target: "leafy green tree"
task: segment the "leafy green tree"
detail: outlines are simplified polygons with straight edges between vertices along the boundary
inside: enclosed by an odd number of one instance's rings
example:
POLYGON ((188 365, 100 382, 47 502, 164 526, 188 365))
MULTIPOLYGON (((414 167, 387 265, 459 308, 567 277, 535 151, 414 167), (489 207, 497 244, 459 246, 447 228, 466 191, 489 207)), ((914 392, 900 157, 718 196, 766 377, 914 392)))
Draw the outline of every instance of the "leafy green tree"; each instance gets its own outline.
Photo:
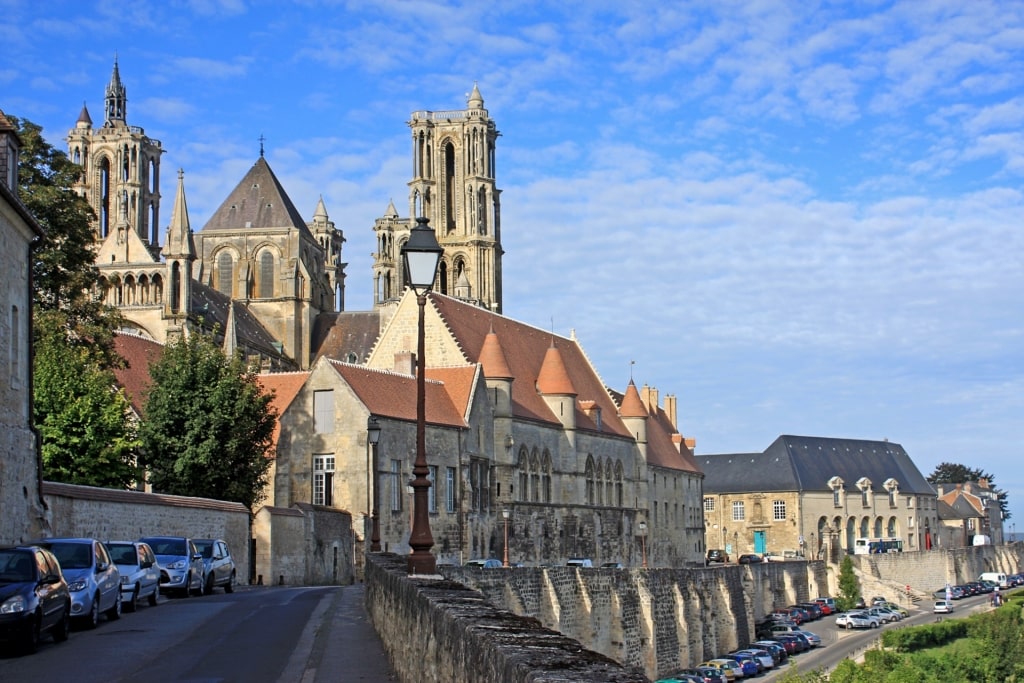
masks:
POLYGON ((985 472, 980 468, 971 468, 961 464, 944 462, 936 466, 931 475, 927 476, 927 481, 932 484, 960 484, 970 482, 975 482, 985 478, 996 495, 1004 521, 1012 516, 1008 508, 1008 500, 1007 493, 995 487, 993 475, 985 472))
POLYGON ((861 597, 861 587, 854 571, 852 560, 849 555, 845 555, 841 563, 838 581, 839 595, 836 599, 837 606, 840 611, 847 611, 853 608, 861 597))
POLYGON ((242 503, 251 509, 263 498, 270 462, 272 436, 276 421, 269 394, 263 393, 254 372, 246 367, 240 356, 230 358, 206 335, 194 333, 167 346, 162 357, 150 367, 152 382, 144 407, 145 419, 140 429, 144 464, 154 490, 172 494, 205 497, 242 503))
POLYGON ((135 453, 139 443, 129 403, 122 392, 116 389, 113 373, 100 367, 86 346, 66 344, 66 314, 54 310, 41 312, 35 319, 36 333, 34 383, 34 420, 42 439, 42 473, 45 480, 110 488, 127 488, 140 479, 135 462, 135 453))

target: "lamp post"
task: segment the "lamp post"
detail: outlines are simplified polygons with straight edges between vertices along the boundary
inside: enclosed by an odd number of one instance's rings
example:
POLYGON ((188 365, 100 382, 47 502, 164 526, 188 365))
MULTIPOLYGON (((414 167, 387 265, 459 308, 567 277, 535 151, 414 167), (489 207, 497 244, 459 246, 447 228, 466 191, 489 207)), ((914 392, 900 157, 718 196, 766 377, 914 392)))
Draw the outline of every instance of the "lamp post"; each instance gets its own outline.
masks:
POLYGON ((638 524, 638 528, 641 536, 642 556, 642 568, 647 568, 646 539, 647 525, 645 521, 640 521, 638 524))
POLYGON ((368 419, 367 428, 368 466, 369 470, 367 479, 369 489, 367 498, 372 500, 371 509, 371 525, 370 552, 377 552, 381 551, 378 513, 379 507, 378 472, 378 454, 377 447, 379 442, 381 430, 377 419, 372 415, 368 419))
POLYGON ((503 567, 510 568, 508 548, 508 529, 510 514, 510 510, 506 507, 502 512, 504 520, 504 548, 503 567))
POLYGON ((417 407, 416 440, 416 455, 412 472, 414 477, 411 483, 414 493, 413 522, 409 542, 411 552, 407 561, 408 573, 413 574, 436 574, 436 558, 430 553, 433 543, 428 517, 429 469, 426 459, 425 430, 425 309, 427 295, 433 287, 439 262, 443 249, 437 242, 434 232, 429 226, 429 219, 421 216, 416 218, 416 226, 411 230, 409 238, 401 250, 407 283, 416 293, 418 308, 416 373, 417 407))

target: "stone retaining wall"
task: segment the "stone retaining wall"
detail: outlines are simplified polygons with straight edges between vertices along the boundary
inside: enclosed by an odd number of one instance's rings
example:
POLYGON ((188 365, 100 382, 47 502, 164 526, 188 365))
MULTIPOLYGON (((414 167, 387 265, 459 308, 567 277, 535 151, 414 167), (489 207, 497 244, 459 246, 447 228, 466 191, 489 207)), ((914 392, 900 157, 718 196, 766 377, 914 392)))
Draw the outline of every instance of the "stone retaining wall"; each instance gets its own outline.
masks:
MULTIPOLYGON (((403 682, 425 683, 458 681, 462 683, 565 683, 585 681, 589 683, 645 683, 649 680, 640 669, 621 665, 606 656, 581 648, 577 641, 542 626, 538 620, 519 616, 489 604, 480 593, 454 581, 407 576, 406 557, 381 553, 368 556, 366 568, 366 602, 371 621, 380 636, 395 671, 403 682)), ((506 575, 513 573, 505 570, 488 570, 506 575)))

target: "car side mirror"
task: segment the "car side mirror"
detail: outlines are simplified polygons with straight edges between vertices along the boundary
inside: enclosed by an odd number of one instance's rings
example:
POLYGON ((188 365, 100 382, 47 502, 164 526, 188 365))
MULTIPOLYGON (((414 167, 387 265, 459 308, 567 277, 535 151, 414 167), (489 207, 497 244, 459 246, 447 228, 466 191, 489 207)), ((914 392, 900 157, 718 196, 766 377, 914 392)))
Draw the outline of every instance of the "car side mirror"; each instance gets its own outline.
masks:
POLYGON ((192 556, 193 561, 194 560, 200 560, 202 559, 202 555, 198 553, 197 553, 192 556))

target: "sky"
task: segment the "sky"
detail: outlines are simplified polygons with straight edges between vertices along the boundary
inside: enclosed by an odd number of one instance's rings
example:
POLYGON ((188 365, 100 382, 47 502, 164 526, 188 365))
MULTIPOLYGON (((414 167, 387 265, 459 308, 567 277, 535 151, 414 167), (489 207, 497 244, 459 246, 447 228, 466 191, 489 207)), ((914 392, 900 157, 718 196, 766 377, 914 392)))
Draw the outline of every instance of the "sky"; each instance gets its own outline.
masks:
POLYGON ((631 377, 678 398, 679 428, 701 454, 763 451, 781 434, 882 440, 901 443, 925 477, 944 461, 981 468, 1009 495, 1009 533, 1024 516, 1024 469, 1019 446, 1024 403, 1024 2, 975 0, 832 2, 588 0, 480 2, 370 0, 176 0, 149 2, 0 0, 0 110, 42 124, 47 141, 61 149, 85 102, 97 126, 102 123, 104 90, 116 56, 128 95, 127 120, 163 143, 162 195, 173 199, 175 171, 183 168, 192 228, 198 231, 258 158, 262 135, 267 160, 301 213, 310 221, 319 196, 346 239, 348 310, 372 307, 372 226, 390 201, 407 208, 413 156, 407 123, 413 110, 462 110, 475 82, 498 129, 497 184, 501 191, 505 315, 560 334, 575 333, 606 384, 622 392, 631 377))

